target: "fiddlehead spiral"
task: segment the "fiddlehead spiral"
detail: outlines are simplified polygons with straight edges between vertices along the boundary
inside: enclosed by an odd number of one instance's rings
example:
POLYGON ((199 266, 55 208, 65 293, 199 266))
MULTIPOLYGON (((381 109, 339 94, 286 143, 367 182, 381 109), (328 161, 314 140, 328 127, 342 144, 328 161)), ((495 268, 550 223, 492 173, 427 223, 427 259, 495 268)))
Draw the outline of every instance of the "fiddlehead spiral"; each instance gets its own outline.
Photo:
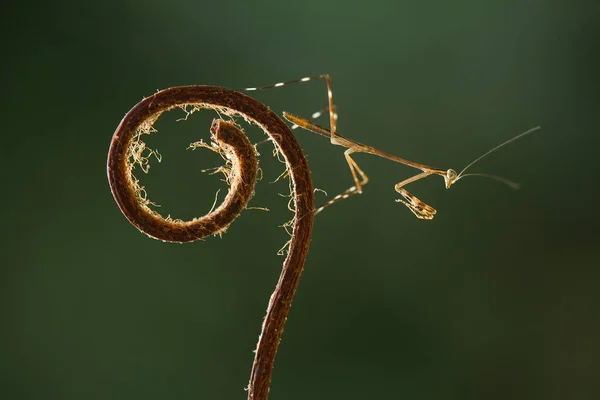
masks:
POLYGON ((234 124, 221 120, 215 120, 211 128, 214 139, 219 142, 232 162, 231 187, 223 203, 216 209, 205 216, 191 221, 177 221, 165 219, 148 207, 132 174, 136 140, 141 131, 149 132, 153 124, 162 113, 171 109, 188 105, 196 107, 216 110, 221 114, 243 117, 246 121, 256 124, 266 132, 283 156, 292 182, 295 223, 289 248, 278 283, 270 299, 256 351, 248 389, 248 399, 257 400, 267 399, 274 359, 289 309, 299 282, 308 250, 313 224, 313 188, 308 164, 298 143, 286 124, 263 104, 241 93, 216 86, 184 86, 163 90, 141 101, 128 112, 115 131, 108 154, 107 174, 113 195, 122 212, 133 225, 151 237, 170 242, 186 242, 193 241, 224 230, 245 207, 253 191, 257 166, 253 148, 248 140, 234 124))

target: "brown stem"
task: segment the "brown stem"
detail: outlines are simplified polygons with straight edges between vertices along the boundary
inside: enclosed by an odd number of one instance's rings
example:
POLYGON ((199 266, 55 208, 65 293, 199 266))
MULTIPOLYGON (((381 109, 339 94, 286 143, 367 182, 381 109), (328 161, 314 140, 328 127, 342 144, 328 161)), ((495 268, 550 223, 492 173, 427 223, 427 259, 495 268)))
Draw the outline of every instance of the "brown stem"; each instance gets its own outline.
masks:
POLYGON ((267 133, 283 155, 292 181, 295 223, 287 257, 284 262, 282 273, 270 300, 257 347, 248 389, 248 400, 267 400, 274 360, 289 309, 299 282, 308 250, 313 224, 313 188, 308 164, 298 143, 286 124, 263 104, 241 93, 215 86, 185 86, 163 90, 141 101, 127 113, 114 133, 108 156, 108 178, 113 195, 122 212, 132 224, 151 237, 172 242, 189 242, 225 230, 246 205, 252 193, 256 175, 256 162, 253 150, 247 139, 233 124, 220 120, 215 120, 211 128, 214 137, 232 161, 231 186, 228 194, 222 205, 204 217, 187 222, 166 220, 148 207, 141 190, 132 174, 135 156, 135 149, 140 132, 150 133, 152 125, 162 113, 176 107, 189 105, 216 110, 222 114, 242 116, 245 120, 259 126, 267 133))

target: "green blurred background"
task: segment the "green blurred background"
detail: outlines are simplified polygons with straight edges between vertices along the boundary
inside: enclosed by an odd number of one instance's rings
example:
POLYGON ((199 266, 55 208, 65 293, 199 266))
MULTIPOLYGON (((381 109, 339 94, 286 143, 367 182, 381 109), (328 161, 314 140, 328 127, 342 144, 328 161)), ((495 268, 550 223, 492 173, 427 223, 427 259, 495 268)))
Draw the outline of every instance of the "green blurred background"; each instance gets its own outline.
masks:
MULTIPOLYGON (((434 222, 420 221, 395 200, 394 185, 416 171, 366 154, 355 158, 372 179, 363 194, 334 206, 317 216, 312 246, 277 358, 270 399, 600 399, 600 266, 598 133, 600 49, 600 4, 596 1, 474 1, 446 2, 338 1, 267 2, 123 1, 99 2, 30 2, 2 6, 2 55, 2 266, 0 274, 0 399, 243 399, 262 317, 284 259, 275 253, 289 238, 280 226, 292 217, 286 208, 287 181, 271 184, 284 168, 272 157, 269 143, 259 146, 264 177, 251 204, 272 211, 247 210, 224 236, 186 245, 167 244, 147 238, 128 223, 114 203, 106 180, 106 155, 112 134, 123 115, 144 96, 175 85, 206 84, 237 88, 263 85, 326 72, 332 74, 341 134, 411 160, 458 170, 491 147, 537 124, 544 128, 482 161, 472 170, 507 176, 523 184, 518 192, 491 180, 469 177, 447 192, 437 176, 412 185, 409 190, 439 210, 434 222)), ((165 157, 142 180, 162 213, 185 219, 201 215, 211 207, 222 178, 200 171, 220 164, 218 157, 205 150, 185 151, 188 143, 207 137, 214 113, 205 111, 184 122, 175 122, 183 113, 165 114, 148 143, 165 157)), ((340 148, 309 132, 296 132, 310 162, 315 186, 335 195, 353 183, 340 148)), ((324 81, 261 92, 255 96, 278 112, 286 110, 306 117, 327 103, 324 81)), ((251 139, 258 143, 265 135, 249 127, 251 139)), ((329 198, 318 192, 317 204, 329 198)))

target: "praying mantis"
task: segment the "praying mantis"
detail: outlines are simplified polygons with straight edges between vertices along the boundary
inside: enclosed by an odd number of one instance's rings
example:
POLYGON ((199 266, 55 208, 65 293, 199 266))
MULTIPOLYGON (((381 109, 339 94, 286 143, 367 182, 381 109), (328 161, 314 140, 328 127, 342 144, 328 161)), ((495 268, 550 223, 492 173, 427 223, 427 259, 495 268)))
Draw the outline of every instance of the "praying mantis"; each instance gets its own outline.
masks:
MULTIPOLYGON (((421 172, 396 184, 394 189, 404 198, 395 200, 403 204, 418 218, 422 220, 432 220, 438 211, 406 190, 404 186, 432 175, 438 175, 444 178, 445 185, 447 189, 461 179, 467 176, 480 176, 495 179, 502 182, 515 189, 520 186, 516 183, 498 176, 479 173, 471 173, 465 174, 466 170, 484 157, 506 145, 541 128, 540 126, 534 127, 496 146, 471 162, 458 173, 453 169, 442 170, 408 160, 382 151, 375 148, 347 138, 338 133, 336 129, 338 115, 333 101, 331 79, 329 73, 307 77, 260 87, 245 88, 244 91, 255 91, 281 87, 293 83, 300 83, 320 79, 325 79, 327 85, 328 105, 326 109, 329 113, 330 128, 327 129, 308 120, 288 112, 283 112, 284 118, 293 124, 292 129, 299 127, 330 139, 331 144, 346 148, 344 155, 349 167, 355 184, 348 189, 314 210, 315 215, 337 201, 348 198, 353 195, 362 193, 362 189, 369 181, 368 177, 351 156, 354 153, 364 153, 371 154, 421 170, 421 172)), ((321 111, 313 114, 312 118, 318 118, 322 113, 321 111)))

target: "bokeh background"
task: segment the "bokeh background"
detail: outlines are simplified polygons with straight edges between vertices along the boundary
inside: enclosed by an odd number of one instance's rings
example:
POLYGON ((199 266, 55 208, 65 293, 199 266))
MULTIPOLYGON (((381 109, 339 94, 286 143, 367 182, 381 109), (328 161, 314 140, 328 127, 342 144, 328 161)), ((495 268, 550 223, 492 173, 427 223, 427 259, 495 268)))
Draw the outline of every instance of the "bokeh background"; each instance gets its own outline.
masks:
MULTIPOLYGON (((106 1, 100 2, 28 2, 2 6, 2 71, 2 266, 0 270, 0 399, 243 399, 262 318, 284 258, 276 254, 289 237, 280 226, 291 218, 287 204, 288 182, 271 183, 283 170, 267 143, 259 146, 264 174, 251 205, 272 211, 247 210, 224 236, 186 245, 169 244, 149 239, 126 222, 113 200, 106 180, 106 155, 113 131, 124 114, 143 97, 175 85, 206 84, 238 88, 263 85, 327 72, 332 75, 341 134, 411 160, 457 170, 495 145, 538 124, 544 129, 491 155, 472 170, 507 176, 523 184, 518 192, 491 180, 469 177, 447 192, 438 176, 411 185, 412 192, 439 210, 433 222, 420 221, 395 201, 394 185, 416 171, 366 154, 355 158, 372 179, 362 195, 340 203, 317 216, 311 250, 278 354, 270 399, 600 399, 600 282, 599 139, 600 4, 596 1, 276 1, 106 1)), ((219 177, 201 171, 221 164, 218 157, 205 150, 186 151, 188 143, 205 138, 214 113, 205 111, 179 123, 183 113, 171 112, 158 121, 159 132, 147 141, 164 156, 142 180, 162 214, 187 219, 209 211, 219 188, 221 200, 227 188, 219 177)), ((296 132, 310 162, 315 186, 328 192, 315 194, 320 204, 353 183, 340 148, 309 132, 296 132)), ((326 104, 325 83, 318 81, 254 94, 277 113, 286 110, 306 117, 326 104)), ((255 143, 265 138, 257 129, 246 129, 255 143)))

